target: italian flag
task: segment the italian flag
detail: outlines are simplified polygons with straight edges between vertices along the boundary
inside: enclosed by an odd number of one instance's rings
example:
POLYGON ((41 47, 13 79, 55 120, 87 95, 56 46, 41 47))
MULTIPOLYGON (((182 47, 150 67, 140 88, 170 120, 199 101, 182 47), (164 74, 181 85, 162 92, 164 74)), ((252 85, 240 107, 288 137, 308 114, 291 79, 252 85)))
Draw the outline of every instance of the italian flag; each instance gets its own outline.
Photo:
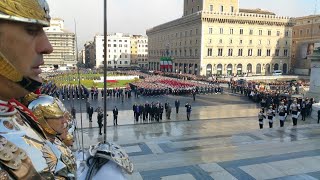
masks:
POLYGON ((171 57, 161 57, 160 62, 160 69, 172 69, 172 61, 171 57))

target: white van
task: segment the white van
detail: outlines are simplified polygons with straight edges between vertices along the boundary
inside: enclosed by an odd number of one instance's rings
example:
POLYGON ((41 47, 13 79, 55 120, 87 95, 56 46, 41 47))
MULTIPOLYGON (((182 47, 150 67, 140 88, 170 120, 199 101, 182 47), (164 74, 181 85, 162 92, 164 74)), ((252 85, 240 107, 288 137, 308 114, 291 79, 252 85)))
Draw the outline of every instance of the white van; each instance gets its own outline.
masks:
POLYGON ((273 73, 274 76, 282 75, 282 70, 274 70, 273 73))

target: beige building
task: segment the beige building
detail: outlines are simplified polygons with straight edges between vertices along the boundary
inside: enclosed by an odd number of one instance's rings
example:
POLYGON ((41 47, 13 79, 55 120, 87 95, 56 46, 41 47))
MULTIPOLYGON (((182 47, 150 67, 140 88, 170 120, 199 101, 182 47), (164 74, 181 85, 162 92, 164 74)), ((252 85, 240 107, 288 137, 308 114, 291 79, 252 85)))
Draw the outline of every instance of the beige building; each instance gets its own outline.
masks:
POLYGON ((290 58, 292 38, 292 33, 293 19, 286 17, 276 16, 274 13, 257 9, 239 9, 239 0, 184 0, 184 13, 183 17, 167 23, 151 28, 147 32, 149 47, 149 69, 154 70, 160 70, 160 57, 169 56, 173 59, 173 68, 168 71, 210 76, 213 74, 230 75, 250 73, 251 74, 270 74, 274 70, 282 69, 284 73, 290 72, 290 58))
POLYGON ((312 54, 314 47, 315 43, 320 43, 320 15, 310 15, 312 16, 308 16, 295 18, 295 26, 293 27, 292 50, 292 65, 294 69, 295 74, 298 74, 309 75, 311 67, 310 66, 310 60, 306 59, 308 55, 312 54))
POLYGON ((138 66, 142 68, 148 68, 148 39, 146 36, 138 35, 132 35, 130 37, 131 55, 130 53, 131 59, 131 66, 138 66))
POLYGON ((58 68, 62 66, 68 66, 75 67, 77 63, 76 59, 75 40, 75 34, 64 29, 64 22, 62 19, 58 18, 53 18, 50 22, 50 27, 43 28, 46 33, 50 42, 53 47, 53 53, 44 55, 44 62, 45 62, 44 66, 48 66, 58 68))

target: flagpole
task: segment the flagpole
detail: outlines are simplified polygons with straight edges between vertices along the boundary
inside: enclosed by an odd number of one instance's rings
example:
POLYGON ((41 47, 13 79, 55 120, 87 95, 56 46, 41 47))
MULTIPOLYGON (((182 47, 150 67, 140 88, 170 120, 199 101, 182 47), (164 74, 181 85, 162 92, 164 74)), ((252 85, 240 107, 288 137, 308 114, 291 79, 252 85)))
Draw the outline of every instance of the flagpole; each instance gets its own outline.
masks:
POLYGON ((104 101, 104 125, 103 123, 104 131, 104 143, 108 142, 107 141, 107 131, 106 133, 107 125, 107 105, 106 101, 107 101, 106 95, 106 91, 107 79, 106 80, 107 72, 107 58, 106 60, 107 54, 107 0, 104 0, 104 67, 103 65, 104 71, 104 101))
MULTIPOLYGON (((83 133, 83 125, 82 110, 82 106, 81 99, 79 104, 80 112, 80 120, 81 136, 81 141, 82 157, 84 162, 85 157, 84 156, 84 142, 83 138, 84 140, 83 133)), ((75 31, 75 35, 76 57, 76 61, 78 62, 78 50, 77 33, 76 21, 74 18, 75 31)), ((78 79, 78 83, 79 87, 81 87, 80 70, 78 69, 80 69, 78 64, 77 62, 77 69, 78 79)))

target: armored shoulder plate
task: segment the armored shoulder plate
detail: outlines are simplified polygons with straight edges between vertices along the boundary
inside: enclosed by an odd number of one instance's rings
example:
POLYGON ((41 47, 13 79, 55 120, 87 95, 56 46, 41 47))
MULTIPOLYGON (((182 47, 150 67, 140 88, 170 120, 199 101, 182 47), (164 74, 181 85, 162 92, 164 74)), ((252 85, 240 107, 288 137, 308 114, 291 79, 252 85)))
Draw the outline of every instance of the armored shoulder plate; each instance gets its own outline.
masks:
POLYGON ((90 155, 94 157, 98 157, 103 158, 110 160, 114 162, 122 168, 128 173, 131 174, 133 171, 133 165, 124 149, 123 149, 118 145, 114 143, 108 142, 106 143, 99 143, 96 145, 94 145, 90 146, 89 151, 90 155))
POLYGON ((3 100, 0 103, 0 163, 1 167, 8 171, 10 175, 17 179, 31 179, 37 177, 40 179, 44 177, 47 179, 54 179, 52 171, 53 171, 56 165, 56 159, 50 148, 46 146, 45 140, 26 123, 23 118, 21 114, 11 105, 7 104, 3 104, 3 100))

